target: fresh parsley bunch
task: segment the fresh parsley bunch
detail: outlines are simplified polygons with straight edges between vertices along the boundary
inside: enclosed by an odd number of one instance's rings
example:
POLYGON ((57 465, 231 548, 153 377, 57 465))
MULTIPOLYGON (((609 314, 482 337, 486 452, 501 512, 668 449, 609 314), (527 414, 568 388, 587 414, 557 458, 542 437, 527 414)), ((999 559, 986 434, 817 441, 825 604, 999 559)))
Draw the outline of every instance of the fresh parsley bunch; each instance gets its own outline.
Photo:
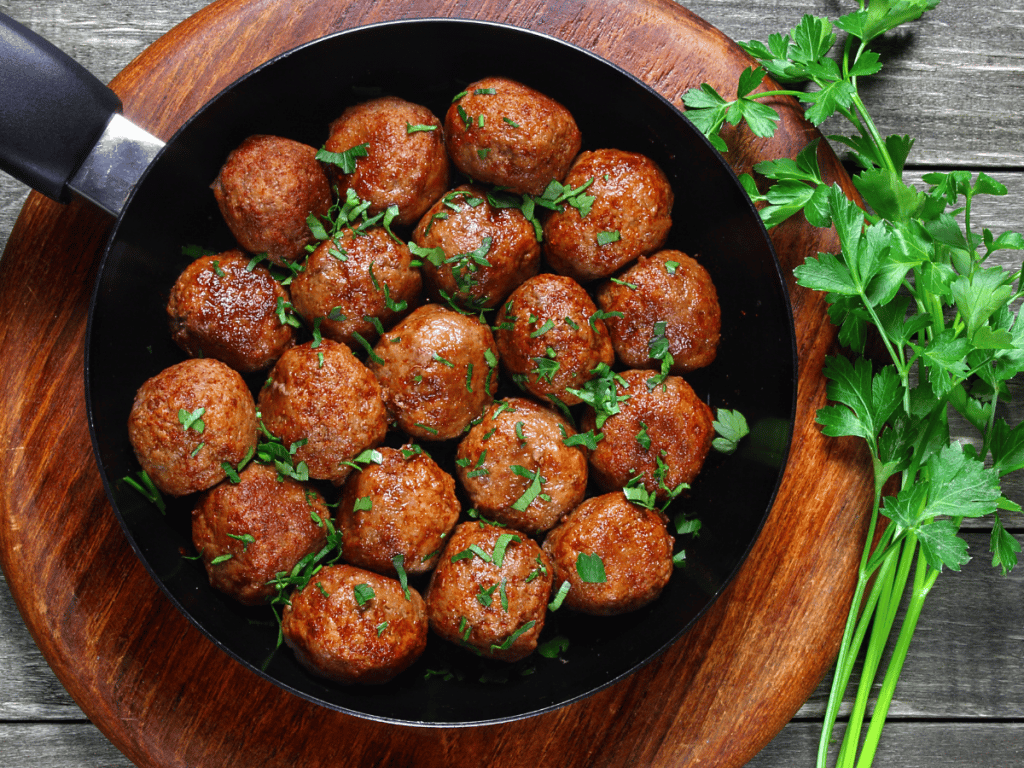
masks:
POLYGON ((757 62, 740 75, 735 99, 728 99, 706 83, 683 94, 687 117, 723 152, 727 149, 720 129, 745 121, 755 136, 772 136, 780 116, 763 99, 787 94, 806 104, 806 118, 816 126, 838 114, 854 126, 854 135, 829 137, 849 149, 860 170, 851 178, 866 205, 863 209, 821 178, 816 140, 793 158, 762 162, 740 180, 770 228, 801 212, 814 227, 835 227, 841 247, 840 254, 819 253, 794 270, 798 285, 826 293, 830 316, 848 353, 830 358, 824 367, 830 403, 816 415, 825 435, 862 437, 870 450, 874 477, 874 504, 820 739, 817 765, 823 768, 840 706, 858 655, 864 650, 863 673, 836 765, 865 767, 872 763, 891 701, 925 598, 944 567, 958 572, 969 559, 966 542, 957 534, 964 517, 992 517, 991 560, 1004 574, 1014 567, 1021 546, 1005 529, 998 513, 1021 508, 1001 495, 1001 477, 1024 466, 1024 425, 1012 426, 996 413, 1000 399, 1008 396, 1007 382, 1024 369, 1024 327, 1015 308, 1022 294, 1021 273, 985 263, 997 250, 1024 250, 1024 238, 1015 232, 996 233, 972 225, 973 204, 985 196, 1006 194, 1006 188, 990 176, 959 171, 924 175, 925 191, 904 181, 904 166, 914 143, 910 136, 881 136, 862 100, 857 81, 882 69, 878 54, 868 46, 880 36, 938 6, 938 0, 861 0, 858 9, 833 21, 808 15, 790 33, 740 45, 757 62), (951 441, 948 417, 952 407, 979 432, 978 446, 951 441), (891 643, 893 651, 858 755, 869 698, 885 650, 891 643), (885 350, 881 360, 866 355, 869 332, 876 334, 885 350), (907 610, 900 628, 895 628, 897 609, 908 590, 907 610), (883 490, 895 477, 898 490, 887 496, 883 490))

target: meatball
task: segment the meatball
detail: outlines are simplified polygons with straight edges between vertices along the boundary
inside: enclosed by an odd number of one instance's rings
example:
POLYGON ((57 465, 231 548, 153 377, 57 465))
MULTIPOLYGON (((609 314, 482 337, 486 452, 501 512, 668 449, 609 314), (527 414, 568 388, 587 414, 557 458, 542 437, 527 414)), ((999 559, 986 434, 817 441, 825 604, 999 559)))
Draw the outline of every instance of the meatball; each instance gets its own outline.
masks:
POLYGON ((415 245, 433 252, 424 259, 423 270, 427 285, 435 300, 445 300, 475 310, 496 306, 508 293, 539 270, 541 249, 536 229, 519 208, 491 206, 485 189, 478 186, 466 185, 453 190, 436 203, 421 220, 413 234, 415 245))
POLYGON ((470 178, 506 188, 518 194, 541 195, 552 179, 561 180, 581 146, 581 134, 570 112, 555 100, 523 84, 502 77, 488 77, 472 84, 454 99, 445 116, 445 135, 448 151, 455 165, 470 178))
POLYGON ((142 468, 160 491, 173 496, 181 496, 211 488, 227 476, 222 464, 237 465, 254 453, 257 442, 257 421, 253 397, 239 373, 220 361, 209 359, 187 359, 166 369, 144 382, 137 392, 130 412, 128 427, 130 441, 142 468))
POLYGON ((352 169, 349 173, 336 164, 330 168, 342 198, 350 188, 361 199, 370 203, 368 213, 372 216, 395 204, 400 210, 393 223, 408 225, 415 223, 449 186, 450 164, 445 148, 441 121, 427 108, 396 97, 382 97, 349 107, 331 124, 325 150, 335 153, 345 153, 357 147, 363 148, 351 153, 352 169))
POLYGON ((276 136, 256 135, 248 138, 237 148, 231 152, 212 185, 213 192, 227 226, 243 249, 255 254, 265 253, 272 262, 279 264, 297 260, 306 254, 306 246, 315 242, 306 220, 311 215, 324 216, 331 205, 331 191, 327 177, 316 156, 315 148, 293 140, 276 136))
POLYGON ((483 411, 492 401, 498 385, 498 357, 493 336, 489 327, 479 320, 434 304, 425 304, 381 337, 368 364, 379 382, 387 409, 400 428, 412 437, 425 440, 442 440, 459 436, 483 411))
POLYGON ((457 473, 475 509, 484 516, 527 533, 534 534, 550 529, 562 515, 577 506, 584 498, 587 482, 587 456, 584 447, 566 445, 564 441, 576 434, 566 421, 552 410, 525 398, 510 398, 493 404, 479 423, 472 427, 457 449, 457 473))
MULTIPOLYGON (((634 475, 639 475, 648 493, 655 493, 659 502, 668 501, 679 484, 690 484, 699 472, 710 448, 714 433, 712 412, 683 378, 677 376, 653 377, 650 371, 628 369, 616 377, 615 389, 619 412, 607 417, 601 428, 604 436, 590 456, 591 474, 605 491, 623 488, 634 475)), ((582 430, 592 430, 596 425, 596 411, 588 406, 581 423, 582 430)))
POLYGON ((265 427, 289 449, 294 449, 293 461, 306 464, 310 478, 328 480, 335 484, 341 484, 352 470, 349 462, 364 450, 381 444, 387 432, 387 416, 376 379, 345 345, 324 338, 319 344, 308 342, 288 350, 275 365, 259 396, 259 406, 265 427))
POLYGON ((544 272, 525 282, 510 295, 497 317, 495 337, 504 367, 521 386, 538 397, 555 398, 568 406, 580 403, 580 397, 567 390, 581 388, 599 364, 614 363, 614 350, 606 327, 593 301, 584 289, 573 279, 544 272))
POLYGON ((288 293, 261 264, 250 267, 251 258, 239 250, 196 258, 180 275, 172 288, 166 310, 169 318, 172 338, 178 346, 192 357, 211 357, 222 361, 240 372, 249 373, 269 367, 287 349, 295 343, 294 328, 279 318, 289 300, 288 293))
POLYGON ((426 646, 428 627, 424 599, 410 586, 405 591, 398 581, 372 572, 346 565, 332 565, 322 568, 307 585, 293 597, 282 613, 281 628, 286 644, 293 649, 299 662, 311 672, 344 684, 378 684, 387 682, 410 666, 422 653, 426 646))
POLYGON ((564 185, 575 188, 591 182, 584 192, 593 198, 588 211, 584 206, 565 205, 563 209, 549 214, 544 225, 544 255, 552 270, 583 282, 607 276, 642 255, 651 253, 664 246, 670 227, 674 196, 667 177, 653 161, 644 155, 611 149, 580 153, 566 176, 564 185))
POLYGON ((440 556, 446 538, 457 522, 461 507, 455 492, 455 480, 425 453, 408 446, 401 449, 381 448, 379 463, 371 463, 349 477, 344 486, 339 505, 338 519, 343 538, 343 556, 346 562, 388 575, 397 575, 394 558, 401 555, 403 569, 410 574, 424 573, 432 569, 440 556))
POLYGON ((370 343, 376 341, 378 322, 384 327, 390 327, 408 312, 409 307, 418 303, 422 284, 421 271, 411 265, 411 256, 406 245, 393 239, 383 228, 373 227, 360 234, 347 231, 334 239, 323 241, 310 255, 302 272, 293 279, 290 290, 296 312, 312 327, 319 318, 321 334, 355 349, 358 343, 355 333, 370 343))
POLYGON ((536 543, 525 534, 480 522, 465 522, 456 528, 430 581, 427 592, 427 610, 431 629, 441 637, 475 651, 483 657, 512 662, 522 659, 534 650, 545 619, 552 581, 552 570, 548 558, 536 543))
POLYGON ((330 515, 323 498, 316 490, 292 479, 279 478, 276 470, 267 465, 249 464, 238 476, 239 483, 223 482, 202 494, 192 513, 192 542, 200 554, 212 586, 246 605, 257 605, 267 602, 278 591, 271 582, 277 573, 288 572, 303 558, 322 549, 327 544, 327 534, 324 522, 330 515))
POLYGON ((673 572, 673 538, 667 530, 664 515, 630 503, 620 491, 588 499, 568 515, 564 521, 548 533, 543 546, 553 565, 555 586, 568 581, 569 587, 564 600, 565 607, 585 613, 597 615, 615 615, 635 610, 651 602, 660 594, 673 572))
POLYGON ((617 357, 622 364, 631 368, 651 368, 660 366, 662 361, 652 358, 652 344, 660 338, 666 339, 668 353, 672 359, 670 372, 680 374, 706 366, 715 359, 720 334, 721 316, 716 289, 707 271, 693 258, 679 251, 665 250, 641 259, 621 275, 618 282, 606 281, 598 288, 595 297, 605 314, 605 319, 617 357))

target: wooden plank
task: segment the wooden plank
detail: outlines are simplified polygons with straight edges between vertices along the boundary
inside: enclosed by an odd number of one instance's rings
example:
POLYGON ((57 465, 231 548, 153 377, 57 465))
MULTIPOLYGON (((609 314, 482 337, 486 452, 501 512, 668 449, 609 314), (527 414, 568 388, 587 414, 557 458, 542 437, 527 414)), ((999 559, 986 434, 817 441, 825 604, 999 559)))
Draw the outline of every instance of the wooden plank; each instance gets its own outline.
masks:
MULTIPOLYGON (((961 768, 1007 768, 1024 764, 1024 723, 992 724, 970 722, 944 723, 891 723, 882 735, 879 751, 874 762, 874 768, 934 768, 939 765, 961 768)), ((813 766, 820 733, 814 723, 794 722, 776 737, 766 748, 747 764, 745 768, 801 768, 813 766)))

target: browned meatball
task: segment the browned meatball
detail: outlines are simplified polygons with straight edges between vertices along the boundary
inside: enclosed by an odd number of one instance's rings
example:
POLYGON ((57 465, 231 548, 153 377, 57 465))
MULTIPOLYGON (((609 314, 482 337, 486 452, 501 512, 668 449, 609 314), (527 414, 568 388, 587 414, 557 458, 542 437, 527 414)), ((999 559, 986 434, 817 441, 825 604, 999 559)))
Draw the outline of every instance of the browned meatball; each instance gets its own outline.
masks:
POLYGON ((523 84, 502 77, 488 77, 472 84, 454 100, 445 117, 445 129, 448 151, 454 164, 471 178, 507 188, 518 194, 541 194, 552 179, 561 180, 581 145, 581 134, 570 112, 555 100, 523 84))
POLYGON ((312 147, 283 137, 256 135, 248 138, 229 155, 212 187, 216 200, 227 225, 243 249, 255 254, 266 253, 269 259, 278 264, 294 261, 305 255, 305 247, 315 241, 306 220, 311 214, 321 216, 326 214, 331 204, 331 191, 325 172, 315 157, 317 151, 312 147))
POLYGON ((605 281, 597 290, 595 298, 607 315, 606 322, 619 362, 630 368, 658 368, 662 362, 651 357, 651 344, 660 337, 666 339, 668 352, 672 357, 670 372, 680 374, 706 366, 714 361, 720 336, 721 316, 716 289, 707 271, 694 259, 681 251, 665 250, 641 259, 620 276, 619 282, 605 281))
POLYGON ((383 398, 389 412, 402 430, 413 437, 425 440, 442 440, 460 436, 467 427, 492 401, 498 385, 498 356, 491 329, 479 320, 434 304, 425 304, 384 335, 376 346, 368 364, 380 383, 383 398))
POLYGON ((418 303, 422 284, 421 271, 411 265, 411 256, 406 245, 391 238, 383 228, 375 227, 357 235, 347 231, 335 239, 323 241, 308 258, 304 270, 293 278, 290 291, 296 311, 312 327, 319 318, 319 329, 324 336, 346 344, 354 349, 360 348, 355 333, 370 343, 377 341, 377 326, 371 318, 375 318, 385 327, 390 327, 418 303))
POLYGON ((668 533, 663 514, 631 504, 620 491, 588 499, 568 515, 562 523, 548 533, 543 546, 553 565, 556 590, 567 580, 570 585, 563 602, 565 607, 593 615, 613 615, 635 610, 653 601, 669 581, 673 570, 673 537, 668 533))
POLYGON ((594 198, 588 212, 582 216, 580 208, 569 205, 548 215, 544 225, 544 256, 553 270, 584 282, 609 275, 640 256, 651 253, 662 247, 669 233, 674 196, 667 177, 652 160, 641 154, 609 149, 581 153, 565 178, 565 185, 575 188, 590 182, 584 193, 594 198))
POLYGON ((350 461, 365 449, 381 445, 387 431, 387 416, 376 379, 345 345, 324 338, 318 345, 308 342, 288 350, 275 365, 259 396, 259 405, 264 425, 289 448, 295 446, 294 463, 305 462, 310 478, 329 480, 336 484, 342 483, 351 471, 350 461))
POLYGON ((236 370, 246 373, 261 370, 276 361, 284 351, 295 343, 293 327, 279 319, 289 301, 288 293, 261 264, 250 267, 251 258, 239 250, 196 258, 179 276, 172 289, 167 306, 173 341, 192 357, 210 357, 223 361, 236 370))
MULTIPOLYGON (((626 370, 616 382, 616 396, 621 399, 619 413, 609 416, 601 429, 604 436, 590 456, 591 473, 606 491, 624 487, 634 475, 641 475, 647 492, 656 494, 659 502, 667 501, 680 483, 690 484, 699 472, 710 448, 714 433, 712 412, 682 377, 668 376, 653 388, 647 384, 653 373, 645 370, 626 370)), ((595 409, 587 407, 580 427, 585 431, 596 428, 595 409)))
POLYGON ((279 479, 277 470, 267 465, 249 464, 239 475, 239 483, 223 482, 202 494, 192 513, 192 539, 207 571, 211 585, 246 605, 263 604, 274 596, 277 589, 270 583, 276 574, 290 571, 303 558, 322 549, 328 541, 324 522, 330 515, 322 496, 312 488, 289 478, 279 479))
POLYGON ((614 360, 614 352, 607 329, 593 301, 584 289, 573 279, 544 272, 528 280, 513 292, 498 314, 495 335, 503 365, 520 385, 537 397, 555 397, 567 406, 580 403, 580 398, 566 389, 578 389, 589 379, 594 368, 600 363, 611 364, 614 360))
POLYGON ((447 194, 431 208, 421 220, 413 234, 413 240, 419 246, 433 252, 422 261, 426 283, 435 300, 454 301, 456 305, 476 310, 496 306, 514 288, 539 270, 541 249, 536 229, 519 208, 495 207, 488 202, 486 190, 478 186, 464 185, 447 194))
POLYGON ((415 223, 429 206, 449 188, 450 164, 445 150, 443 131, 440 120, 427 108, 396 97, 381 97, 348 108, 330 125, 330 134, 324 149, 336 153, 344 153, 357 147, 363 147, 353 154, 354 169, 346 174, 337 164, 330 166, 342 198, 350 188, 363 200, 370 202, 369 214, 374 215, 396 204, 399 210, 395 223, 405 225, 415 223))
POLYGON ((427 592, 427 608, 431 629, 441 637, 475 651, 484 657, 512 662, 522 659, 534 650, 545 619, 552 580, 550 561, 537 544, 524 533, 478 522, 467 522, 459 525, 450 538, 441 560, 432 575, 427 592))
POLYGON ((425 573, 434 567, 444 546, 444 541, 457 522, 462 507, 456 496, 454 478, 443 470, 425 453, 408 446, 402 449, 381 448, 379 463, 370 463, 346 481, 339 503, 339 528, 343 535, 343 556, 346 562, 389 575, 397 575, 394 558, 400 554, 403 568, 409 574, 425 573))
POLYGON ((212 487, 227 476, 221 464, 237 465, 254 452, 257 441, 257 425, 255 407, 251 393, 239 373, 220 361, 209 359, 188 359, 165 369, 143 383, 136 394, 129 418, 129 438, 141 466, 159 490, 172 496, 181 496, 212 487))
POLYGON ((285 641, 294 651, 299 662, 311 672, 341 683, 377 684, 387 682, 406 669, 422 654, 427 642, 428 623, 423 598, 411 586, 405 595, 399 581, 372 572, 345 565, 331 565, 320 570, 283 610, 281 626, 285 641))
POLYGON ((562 515, 577 506, 584 498, 588 477, 586 452, 581 446, 567 446, 563 440, 576 434, 566 421, 552 410, 525 398, 510 398, 494 404, 459 444, 457 452, 457 473, 475 509, 488 518, 532 534, 551 529, 562 515))

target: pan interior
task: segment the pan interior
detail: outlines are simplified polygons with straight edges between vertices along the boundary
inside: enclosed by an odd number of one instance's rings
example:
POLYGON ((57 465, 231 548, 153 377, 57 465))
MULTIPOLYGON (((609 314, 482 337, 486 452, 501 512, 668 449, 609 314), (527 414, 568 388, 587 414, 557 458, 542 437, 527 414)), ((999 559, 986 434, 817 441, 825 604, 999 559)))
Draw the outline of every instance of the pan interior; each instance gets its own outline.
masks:
POLYGON ((322 705, 372 719, 420 725, 464 725, 509 720, 549 710, 592 693, 637 669, 677 639, 723 590, 756 539, 780 482, 793 421, 795 386, 793 329, 785 287, 764 229, 727 165, 675 108, 631 76, 596 57, 557 40, 522 30, 480 22, 430 20, 387 24, 347 31, 304 46, 250 73, 207 105, 168 143, 122 215, 102 265, 91 310, 86 363, 87 397, 96 456, 113 506, 133 547, 171 601, 229 655, 281 686, 322 705), (725 458, 713 452, 687 499, 676 501, 704 522, 700 537, 684 542, 688 565, 677 570, 664 594, 648 608, 616 618, 589 618, 563 611, 549 615, 542 640, 561 633, 571 644, 560 660, 534 656, 514 666, 488 663, 433 637, 416 665, 386 686, 344 687, 313 677, 302 669, 286 647, 274 652, 278 631, 269 610, 247 609, 209 587, 202 565, 181 555, 192 553, 189 516, 194 499, 171 500, 164 516, 120 480, 138 469, 125 428, 135 391, 144 380, 184 357, 170 340, 164 308, 170 287, 187 262, 181 248, 193 244, 220 251, 234 246, 208 187, 230 150, 252 133, 278 134, 321 147, 330 122, 347 106, 377 95, 396 95, 427 106, 442 118, 454 95, 474 79, 503 74, 532 86, 567 105, 582 129, 584 149, 607 147, 642 152, 656 160, 667 173, 675 190, 674 226, 667 246, 700 256, 717 286, 723 313, 722 343, 716 363, 688 380, 711 406, 740 409, 753 429, 738 453, 725 458))

